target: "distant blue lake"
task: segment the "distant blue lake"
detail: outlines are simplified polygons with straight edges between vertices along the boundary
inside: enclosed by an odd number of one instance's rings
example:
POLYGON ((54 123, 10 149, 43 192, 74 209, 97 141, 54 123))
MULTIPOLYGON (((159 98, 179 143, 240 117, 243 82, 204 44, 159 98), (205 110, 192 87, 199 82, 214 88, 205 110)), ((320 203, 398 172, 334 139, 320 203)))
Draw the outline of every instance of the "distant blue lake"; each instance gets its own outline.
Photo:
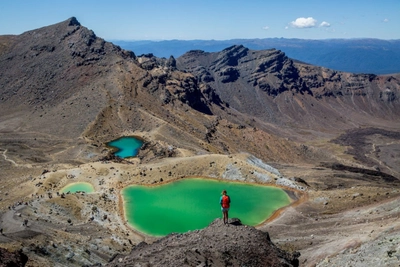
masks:
POLYGON ((123 158, 133 157, 137 155, 139 150, 143 144, 143 141, 137 138, 133 137, 125 136, 127 137, 122 137, 112 141, 106 144, 109 146, 118 149, 114 153, 114 155, 118 157, 123 158))

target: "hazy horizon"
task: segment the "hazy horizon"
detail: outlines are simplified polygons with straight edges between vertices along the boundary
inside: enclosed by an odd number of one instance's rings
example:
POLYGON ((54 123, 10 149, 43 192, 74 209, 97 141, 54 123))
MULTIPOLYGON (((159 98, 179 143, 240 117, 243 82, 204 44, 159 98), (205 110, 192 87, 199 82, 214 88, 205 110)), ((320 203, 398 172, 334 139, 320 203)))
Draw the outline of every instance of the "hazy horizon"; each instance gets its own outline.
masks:
MULTIPOLYGON (((393 39, 389 39, 375 38, 369 37, 347 38, 327 38, 323 39, 301 38, 297 38, 275 37, 266 37, 264 38, 243 38, 219 39, 192 39, 188 40, 182 39, 160 39, 156 40, 142 39, 110 39, 107 41, 112 41, 133 42, 154 42, 175 41, 186 41, 190 42, 199 41, 214 41, 219 42, 235 40, 254 40, 275 39, 298 40, 317 41, 341 40, 366 40, 370 39, 373 40, 392 41, 396 41, 400 40, 400 38, 393 39)), ((101 36, 98 37, 102 38, 101 36)))
POLYGON ((400 39, 400 17, 397 13, 400 9, 400 0, 383 0, 379 2, 367 0, 346 1, 342 0, 331 2, 317 0, 301 1, 286 0, 282 1, 271 1, 253 0, 245 2, 237 0, 226 1, 206 0, 199 2, 179 0, 164 1, 160 0, 140 1, 116 0, 112 2, 91 0, 83 1, 73 0, 66 2, 54 2, 50 0, 38 0, 34 1, 15 0, 0 2, 0 35, 13 34, 20 34, 27 31, 61 22, 71 17, 76 17, 82 25, 94 31, 96 35, 107 40, 136 41, 146 40, 151 41, 176 40, 210 40, 253 39, 276 38, 321 40, 328 39, 360 39, 369 38, 387 40, 393 40, 400 39))

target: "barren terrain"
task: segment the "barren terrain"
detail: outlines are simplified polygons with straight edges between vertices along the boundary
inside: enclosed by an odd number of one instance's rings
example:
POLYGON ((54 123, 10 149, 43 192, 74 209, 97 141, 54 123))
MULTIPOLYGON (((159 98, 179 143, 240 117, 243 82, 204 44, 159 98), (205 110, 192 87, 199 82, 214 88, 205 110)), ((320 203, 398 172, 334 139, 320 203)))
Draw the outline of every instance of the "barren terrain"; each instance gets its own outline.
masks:
MULTIPOLYGON (((163 244, 163 240, 138 233, 126 223, 119 191, 131 183, 152 185, 195 176, 267 184, 284 188, 292 198, 292 204, 276 213, 271 219, 255 228, 269 233, 272 243, 288 253, 300 252, 299 266, 365 266, 366 262, 374 266, 396 266, 400 264, 399 228, 400 202, 400 104, 400 88, 399 75, 388 76, 360 75, 339 72, 295 62, 276 50, 252 51, 241 46, 234 46, 217 53, 191 51, 179 58, 160 59, 150 55, 138 56, 103 40, 71 18, 63 22, 15 36, 2 36, 0 50, 0 229, 0 246, 10 251, 21 251, 29 257, 26 266, 82 266, 116 264, 141 242, 163 244), (124 160, 114 158, 105 143, 121 136, 138 136, 146 142, 136 157, 124 160), (59 194, 59 190, 69 182, 87 181, 95 187, 95 193, 59 194)), ((236 244, 245 247, 250 238, 236 244)))

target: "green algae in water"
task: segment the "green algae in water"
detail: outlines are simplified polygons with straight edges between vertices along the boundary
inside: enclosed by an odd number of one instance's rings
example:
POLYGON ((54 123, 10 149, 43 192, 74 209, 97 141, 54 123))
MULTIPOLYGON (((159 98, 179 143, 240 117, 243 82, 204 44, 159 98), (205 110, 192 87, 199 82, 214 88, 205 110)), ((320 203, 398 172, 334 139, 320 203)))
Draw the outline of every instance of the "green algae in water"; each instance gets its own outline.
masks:
POLYGON ((113 154, 116 156, 123 158, 133 157, 137 155, 140 148, 143 144, 143 141, 140 140, 134 137, 130 137, 129 136, 125 137, 122 137, 111 142, 107 143, 108 146, 116 148, 118 150, 113 154))
POLYGON ((231 199, 231 207, 229 213, 229 218, 238 218, 245 224, 254 226, 263 222, 267 219, 278 209, 290 204, 290 200, 285 191, 279 188, 267 186, 221 181, 206 179, 193 178, 191 179, 185 179, 157 186, 150 186, 134 185, 126 187, 122 191, 126 219, 130 225, 139 231, 146 234, 156 236, 163 236, 173 232, 183 233, 192 230, 205 228, 216 218, 221 218, 222 214, 219 202, 222 190, 226 189, 231 199))
POLYGON ((92 184, 84 182, 76 182, 78 183, 73 183, 69 184, 63 188, 62 188, 60 192, 63 193, 72 192, 70 193, 75 193, 79 191, 89 193, 94 192, 94 188, 92 184))

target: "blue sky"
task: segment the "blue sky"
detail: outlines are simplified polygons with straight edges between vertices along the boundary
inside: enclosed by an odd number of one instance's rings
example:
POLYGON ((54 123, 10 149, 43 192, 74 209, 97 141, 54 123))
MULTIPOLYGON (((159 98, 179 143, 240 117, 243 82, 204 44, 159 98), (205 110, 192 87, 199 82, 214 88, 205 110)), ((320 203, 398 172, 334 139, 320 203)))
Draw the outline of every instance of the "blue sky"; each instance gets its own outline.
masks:
POLYGON ((96 35, 107 40, 164 40, 179 39, 183 40, 204 39, 222 40, 240 38, 266 38, 275 37, 308 39, 359 38, 400 39, 400 0, 277 0, 273 1, 265 0, 158 0, 70 0, 66 1, 42 0, 0 0, 0 35, 9 34, 20 34, 26 31, 57 23, 75 16, 82 25, 94 31, 96 35))

